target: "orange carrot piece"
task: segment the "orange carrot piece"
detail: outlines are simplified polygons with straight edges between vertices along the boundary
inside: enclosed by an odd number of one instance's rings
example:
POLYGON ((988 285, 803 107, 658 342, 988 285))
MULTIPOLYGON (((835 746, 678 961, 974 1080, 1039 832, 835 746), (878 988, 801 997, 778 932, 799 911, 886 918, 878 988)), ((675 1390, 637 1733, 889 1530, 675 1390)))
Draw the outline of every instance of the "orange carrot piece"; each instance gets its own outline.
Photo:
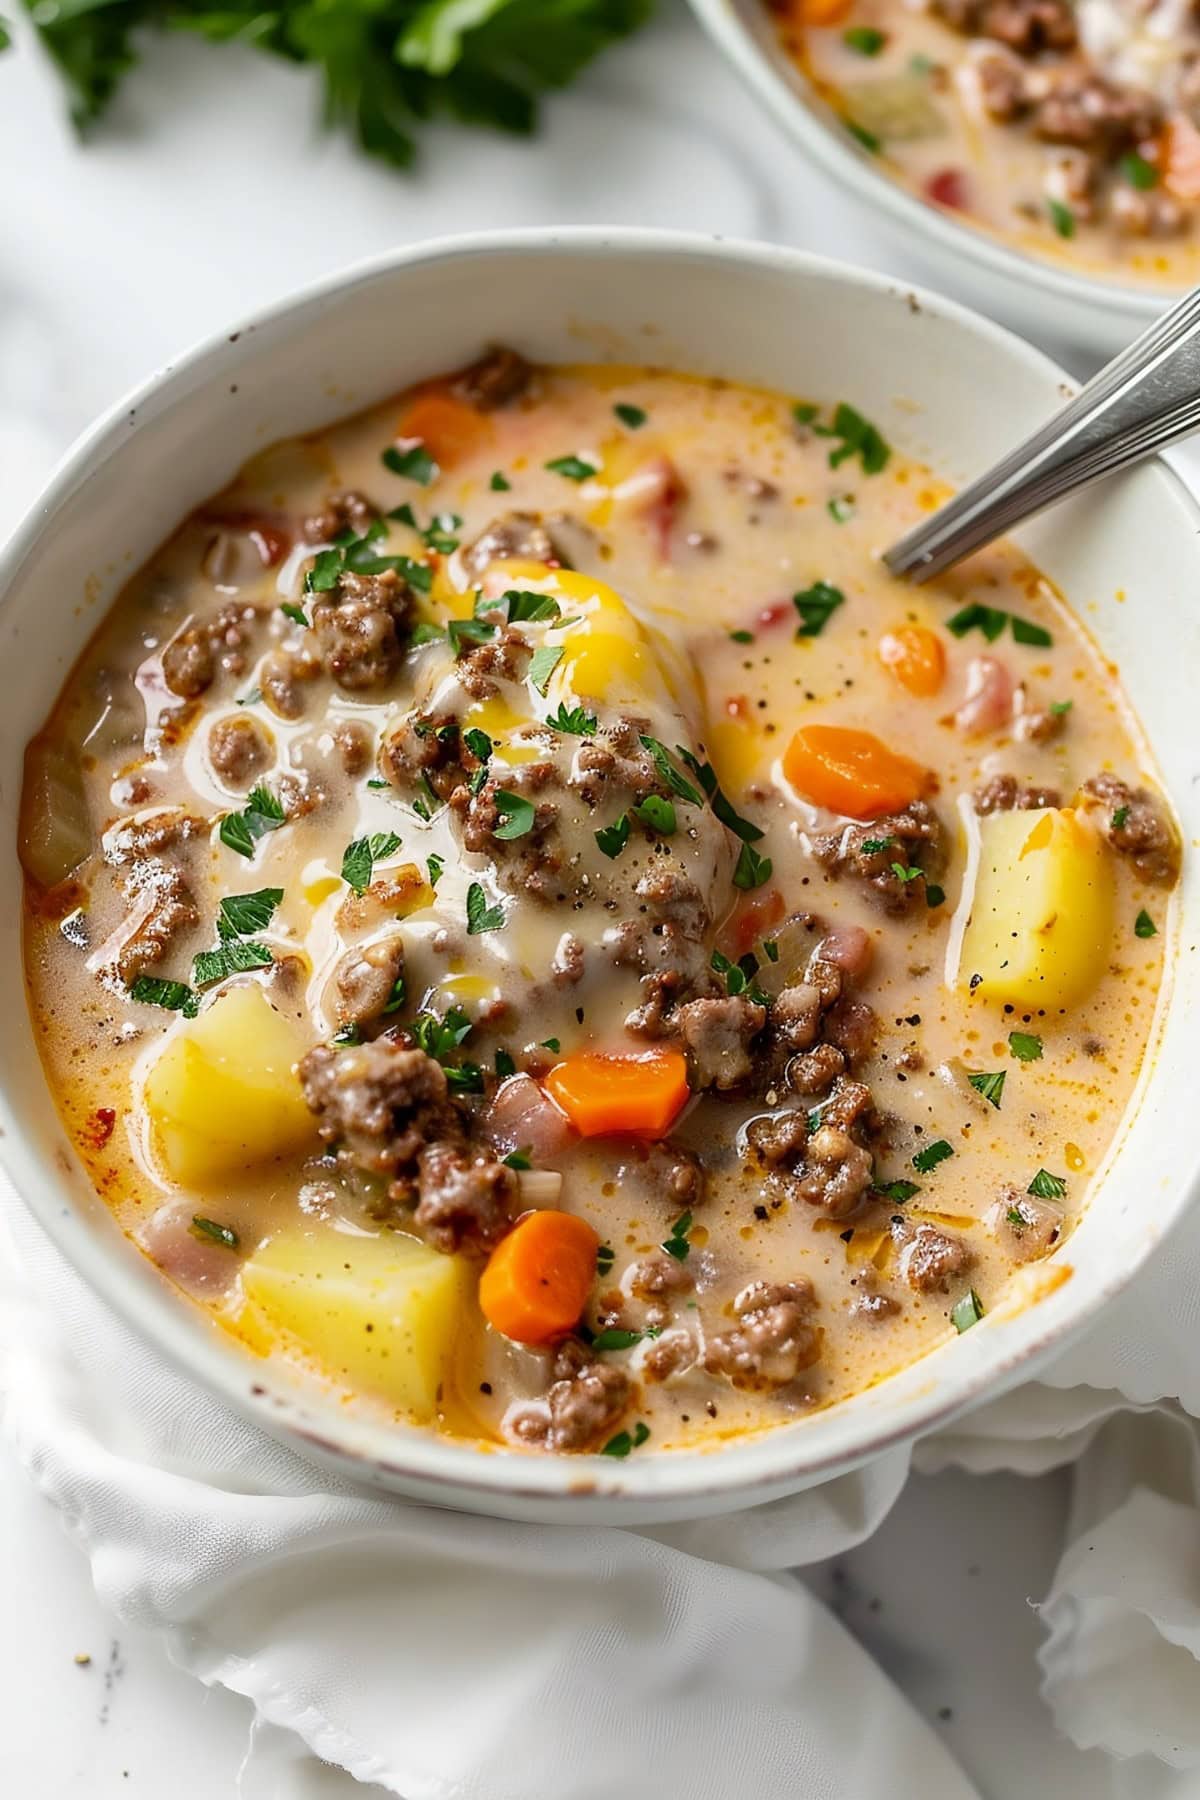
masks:
POLYGON ((1186 115, 1176 114, 1167 119, 1160 142, 1160 163, 1164 188, 1176 198, 1187 201, 1200 201, 1200 132, 1186 115))
POLYGON ((923 626, 906 624, 884 634, 878 644, 879 660, 907 691, 917 697, 928 697, 937 693, 941 686, 945 670, 945 652, 941 641, 933 631, 923 626))
POLYGON ((418 439, 442 469, 452 468, 482 446, 492 435, 492 427, 479 412, 444 390, 431 388, 417 394, 406 406, 397 427, 398 439, 418 439))
POLYGON ((525 1344, 545 1344, 571 1330, 580 1320, 596 1271, 597 1234, 586 1221, 566 1213, 540 1209, 524 1216, 493 1250, 481 1277, 478 1292, 482 1312, 489 1323, 506 1337, 525 1344))
POLYGON ((851 818, 867 821, 904 807, 929 789, 932 780, 927 769, 896 753, 871 733, 851 728, 820 724, 803 727, 794 734, 783 757, 784 774, 797 792, 810 802, 851 818))
POLYGON ((581 1053, 567 1058, 552 1069, 545 1082, 545 1089, 582 1136, 626 1134, 659 1138, 666 1134, 689 1097, 686 1062, 679 1051, 660 1049, 636 1054, 581 1053))
POLYGON ((787 912, 787 905, 781 889, 770 887, 759 895, 745 896, 722 928, 720 938, 721 948, 735 961, 753 949, 760 940, 770 936, 772 928, 780 924, 787 912))
POLYGON ((802 25, 822 27, 836 24, 846 17, 852 8, 853 0, 794 0, 793 10, 802 25))

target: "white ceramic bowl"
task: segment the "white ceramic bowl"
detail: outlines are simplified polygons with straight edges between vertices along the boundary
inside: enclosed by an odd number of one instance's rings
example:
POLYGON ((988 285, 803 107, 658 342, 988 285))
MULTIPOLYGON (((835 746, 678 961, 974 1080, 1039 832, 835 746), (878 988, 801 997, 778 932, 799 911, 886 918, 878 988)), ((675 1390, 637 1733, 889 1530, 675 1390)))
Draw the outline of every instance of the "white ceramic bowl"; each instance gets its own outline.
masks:
POLYGON ((855 197, 897 246, 955 294, 1026 331, 1037 340, 1109 354, 1124 346, 1160 313, 1172 297, 1169 292, 1072 271, 1069 267, 1029 255, 925 202, 893 180, 875 158, 855 144, 824 101, 780 45, 763 0, 689 0, 711 37, 803 152, 836 183, 838 191, 855 197))
MULTIPOLYGON (((0 1148, 19 1191, 73 1264, 148 1340, 258 1424, 361 1479, 445 1503, 508 1516, 637 1522, 692 1516, 772 1498, 824 1479, 1004 1388, 1105 1306, 1178 1217, 1198 1184, 1193 1075, 1200 1049, 1200 975, 1194 950, 1171 955, 1175 980, 1159 1053, 1104 1185, 1061 1258, 1035 1269, 1028 1305, 999 1305, 978 1327, 875 1388, 803 1422, 715 1452, 610 1459, 547 1458, 488 1451, 362 1420, 240 1350, 122 1239, 79 1166, 47 1093, 27 1018, 19 944, 20 878, 14 845, 24 743, 40 725, 76 655, 122 583, 180 519, 264 443, 332 420, 431 372, 463 363, 494 338, 543 360, 611 359, 718 374, 829 402, 847 398, 869 412, 892 441, 955 481, 972 475, 1052 410, 1063 392, 1060 371, 1023 343, 956 306, 829 262, 780 249, 653 233, 581 230, 460 239, 398 253, 323 282, 191 352, 110 412, 72 451, 9 547, 0 576, 0 656, 10 675, 0 723, 0 808, 9 853, 0 864, 6 927, 0 959, 0 1148), (1052 1292, 1044 1276, 1061 1261, 1072 1271, 1052 1292)), ((1200 668, 1200 516, 1172 474, 1157 462, 1094 490, 1024 536, 1032 555, 1071 595, 1153 730, 1155 751, 1191 842, 1200 830, 1194 700, 1178 671, 1200 668)), ((1188 867, 1182 945, 1197 943, 1197 878, 1188 867)))

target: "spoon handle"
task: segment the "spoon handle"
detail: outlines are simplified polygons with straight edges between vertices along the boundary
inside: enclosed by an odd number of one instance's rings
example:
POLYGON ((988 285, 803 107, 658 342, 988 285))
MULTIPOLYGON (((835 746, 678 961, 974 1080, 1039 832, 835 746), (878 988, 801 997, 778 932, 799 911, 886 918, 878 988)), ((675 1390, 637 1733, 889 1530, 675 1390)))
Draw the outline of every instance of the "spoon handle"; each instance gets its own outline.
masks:
POLYGON ((1071 401, 1025 441, 885 553, 882 560, 892 573, 920 583, 932 578, 1060 498, 1200 428, 1200 290, 1186 294, 1100 372, 1071 401))

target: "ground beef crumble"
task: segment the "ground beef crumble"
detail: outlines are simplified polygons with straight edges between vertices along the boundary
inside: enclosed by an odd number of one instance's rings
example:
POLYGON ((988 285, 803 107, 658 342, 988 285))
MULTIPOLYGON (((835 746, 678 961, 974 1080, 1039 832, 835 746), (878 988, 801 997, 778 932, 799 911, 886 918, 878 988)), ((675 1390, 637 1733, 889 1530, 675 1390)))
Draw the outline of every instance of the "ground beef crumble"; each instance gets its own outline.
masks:
POLYGON ((822 1332, 811 1320, 816 1301, 812 1284, 803 1278, 787 1283, 752 1282, 739 1293, 732 1306, 737 1323, 732 1329, 709 1340, 704 1366, 709 1373, 726 1376, 736 1388, 765 1391, 788 1384, 820 1357, 822 1332))
POLYGON ((568 1337, 558 1349, 552 1371, 552 1381, 544 1401, 514 1410, 506 1421, 506 1429, 515 1440, 554 1452, 579 1452, 600 1447, 636 1398, 637 1387, 625 1369, 596 1358, 580 1340, 568 1337))
POLYGON ((860 881, 886 912, 898 915, 917 903, 926 904, 926 881, 941 872, 944 836, 940 818, 927 802, 917 799, 901 811, 865 824, 850 824, 836 832, 815 836, 811 849, 816 860, 832 874, 860 881))
POLYGON ((1157 885, 1172 886, 1178 878, 1180 867, 1180 847, 1172 824, 1161 801, 1146 788, 1133 788, 1111 773, 1101 773, 1083 782, 1083 795, 1108 810, 1104 825, 1107 838, 1114 850, 1129 859, 1137 873, 1146 881, 1157 885))

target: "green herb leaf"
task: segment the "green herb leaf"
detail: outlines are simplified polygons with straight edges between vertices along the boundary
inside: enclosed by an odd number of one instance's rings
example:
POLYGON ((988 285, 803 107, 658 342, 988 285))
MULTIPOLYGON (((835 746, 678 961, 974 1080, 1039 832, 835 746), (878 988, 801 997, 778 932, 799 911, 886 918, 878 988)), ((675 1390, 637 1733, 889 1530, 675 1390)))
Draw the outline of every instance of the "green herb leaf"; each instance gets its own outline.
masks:
POLYGON ((598 1275, 603 1277, 610 1273, 615 1261, 615 1250, 609 1243, 602 1243, 598 1248, 596 1258, 596 1270, 598 1275))
POLYGON ((283 889, 267 888, 252 893, 226 896, 220 902, 217 923, 218 934, 222 939, 247 936, 266 929, 276 908, 283 897, 283 889))
POLYGON ((568 710, 564 703, 560 702, 556 712, 545 719, 545 724, 563 733, 589 737, 595 735, 598 727, 597 717, 579 706, 568 710))
POLYGON ((239 813, 226 814, 221 822, 218 835, 224 844, 246 858, 253 858, 257 840, 284 823, 285 815, 281 804, 272 792, 260 783, 250 792, 244 809, 239 813))
POLYGON ((416 624, 411 633, 410 643, 414 648, 423 646, 434 642, 447 642, 447 633, 445 629, 427 621, 421 621, 416 624))
POLYGON ((357 895, 364 893, 371 883, 375 862, 391 854, 400 847, 401 838, 393 832, 373 834, 353 841, 344 852, 341 868, 342 877, 357 895))
POLYGON ((770 858, 759 854, 750 843, 743 841, 733 876, 733 884, 740 889, 751 890, 760 886, 770 879, 773 869, 773 864, 770 858))
POLYGON ((195 1237, 215 1242, 228 1250, 236 1250, 239 1246, 240 1241, 238 1233, 231 1227, 201 1216, 193 1216, 189 1229, 195 1237))
POLYGON ((620 1351, 632 1348, 642 1341, 644 1334, 641 1330, 612 1327, 601 1331, 593 1337, 590 1347, 595 1352, 620 1351))
POLYGON ((651 1435, 649 1427, 642 1421, 638 1421, 632 1434, 626 1430, 620 1431, 603 1446, 600 1454, 622 1459, 628 1456, 634 1448, 639 1447, 647 1441, 651 1435))
MULTIPOLYGON (((840 445, 829 453, 829 465, 834 468, 857 456, 865 474, 880 473, 886 466, 890 457, 890 448, 875 426, 848 404, 840 403, 835 408, 831 425, 817 428, 822 435, 840 439, 840 445)), ((856 132, 860 142, 865 142, 864 136, 856 132)))
POLYGON ((768 961, 774 964, 779 962, 779 948, 777 942, 773 940, 763 940, 762 945, 762 950, 768 961))
POLYGON ((919 1185, 905 1179, 897 1179, 878 1186, 876 1191, 895 1204, 904 1204, 921 1191, 919 1185))
POLYGON ((577 456, 569 455, 547 461, 543 466, 548 470, 577 483, 582 482, 597 474, 597 467, 577 456))
POLYGON ((1012 1056, 1022 1063, 1030 1063, 1041 1059, 1043 1055, 1043 1041, 1039 1035, 1013 1030, 1009 1035, 1008 1041, 1012 1056))
POLYGON ((661 1242, 661 1249, 676 1260, 682 1262, 687 1260, 691 1246, 688 1235, 693 1225, 693 1214, 689 1211, 685 1211, 672 1224, 668 1237, 661 1242))
MULTIPOLYGON (((530 622, 541 622, 559 618, 561 614, 560 605, 551 596, 527 590, 507 590, 498 601, 482 601, 483 606, 506 606, 509 623, 530 622)), ((480 611, 480 602, 476 603, 476 611, 480 611)))
POLYGON ((541 1046, 551 1050, 553 1054, 558 1054, 561 1049, 561 1042, 556 1036, 542 1040, 541 1046))
POLYGON ((430 886, 436 888, 444 870, 444 860, 442 856, 432 852, 426 859, 430 886))
POLYGON ((877 135, 866 128, 849 119, 845 119, 843 122, 848 133, 865 149, 871 154, 877 156, 882 153, 882 141, 877 135))
POLYGON ((1122 830, 1126 824, 1129 816, 1130 808, 1128 804, 1120 805, 1113 813, 1110 822, 1110 829, 1115 832, 1122 830))
POLYGON ((891 836, 881 838, 868 838, 863 841, 861 847, 862 853, 868 855, 878 854, 896 846, 896 839, 891 836))
POLYGON ((289 602, 283 602, 280 607, 281 612, 293 622, 303 627, 307 627, 309 622, 302 606, 289 602))
POLYGON ((984 1315, 984 1309, 976 1291, 972 1289, 958 1301, 951 1310, 951 1320, 960 1335, 980 1321, 984 1315))
POLYGON ((931 910, 944 904, 946 897, 945 890, 938 884, 926 882, 925 895, 927 905, 931 910))
POLYGON ((595 841, 604 855, 615 860, 622 852, 628 843, 631 829, 628 814, 622 814, 615 822, 595 832, 595 841))
POLYGON ((827 510, 836 523, 846 523, 854 517, 856 512, 856 504, 852 494, 832 497, 827 503, 827 510))
POLYGON ((1068 699, 1064 701, 1055 701, 1050 703, 1049 710, 1050 714, 1057 717, 1066 715, 1073 709, 1073 700, 1068 699))
POLYGON ((439 472, 437 463, 420 442, 403 449, 396 445, 389 446, 383 451, 381 459, 387 469, 398 476, 412 480, 423 486, 429 485, 439 472))
POLYGON ((461 654, 464 644, 478 645, 489 641, 496 636, 497 626, 481 618, 468 618, 451 620, 446 627, 446 635, 456 655, 461 654))
POLYGON ((649 751, 660 778, 677 796, 690 804, 700 806, 704 805, 704 797, 676 768, 665 745, 654 737, 642 735, 639 740, 643 748, 649 751))
POLYGON ((968 1074, 968 1080, 971 1087, 993 1106, 996 1110, 1000 1110, 1007 1070, 992 1072, 977 1072, 968 1074))
POLYGON ((887 41, 886 35, 883 31, 867 26, 852 26, 843 31, 842 38, 847 47, 864 57, 875 57, 882 51, 887 41))
POLYGON ((733 642, 744 645, 753 643, 755 640, 754 634, 747 630, 734 630, 729 633, 729 637, 733 642))
POLYGON ((1120 172, 1128 183, 1136 189, 1144 191, 1155 187, 1160 176, 1155 166, 1136 152, 1129 152, 1121 158, 1119 164, 1120 172))
POLYGON ((924 871, 917 865, 905 865, 899 862, 891 862, 890 870, 901 882, 906 884, 918 879, 922 878, 924 871))
POLYGON ((477 727, 471 727, 462 733, 463 744, 480 762, 485 763, 489 760, 493 752, 494 745, 489 735, 477 727))
POLYGON ((341 549, 327 548, 317 554, 305 576, 305 592, 327 592, 335 587, 343 572, 344 554, 341 549))
POLYGON ((467 1039, 472 1029, 472 1021, 461 1008, 451 1007, 442 1018, 430 1011, 423 1011, 416 1016, 410 1028, 412 1037, 419 1048, 440 1064, 467 1039))
POLYGON ((994 642, 1002 635, 1009 615, 1001 609, 988 607, 976 602, 967 605, 946 621, 946 628, 957 637, 961 637, 973 629, 979 628, 989 642, 994 642))
POLYGON ((1067 1183, 1065 1179, 1055 1175, 1044 1169, 1039 1169, 1029 1185, 1027 1192, 1031 1195, 1045 1199, 1061 1199, 1067 1193, 1067 1183))
POLYGON ((199 1007, 199 998, 187 984, 145 975, 138 975, 129 987, 130 997, 136 1002, 153 1005, 171 1011, 177 1011, 187 1018, 195 1018, 199 1007))
POLYGON ((506 789, 495 789, 494 797, 501 820, 493 830, 492 835, 502 841, 516 840, 529 833, 535 823, 535 808, 529 800, 521 795, 506 789))
POLYGON ((648 415, 641 407, 628 403, 615 403, 613 411, 621 422, 631 429, 638 429, 646 423, 648 415))
POLYGON ((792 415, 795 422, 801 426, 808 426, 818 419, 820 412, 820 407, 814 403, 804 402, 796 402, 792 408, 792 415))
POLYGON ((800 638, 820 635, 834 611, 845 603, 844 593, 836 587, 823 581, 817 581, 812 586, 793 595, 793 603, 801 619, 797 634, 800 638))
POLYGON ((531 657, 528 672, 529 679, 533 687, 544 697, 551 677, 564 653, 564 646, 543 645, 536 649, 531 657))
POLYGON ((1024 645, 1039 647, 1050 647, 1053 643, 1052 634, 1042 626, 1014 614, 1011 618, 1011 629, 1014 640, 1024 645))
POLYGON ((942 1162, 954 1154, 953 1148, 948 1141, 941 1139, 926 1146, 912 1157, 912 1165, 919 1173, 928 1174, 942 1162))
POLYGON ((1068 206, 1056 199, 1050 197, 1047 201, 1047 208, 1053 228, 1062 239, 1074 238, 1076 227, 1075 215, 1068 206))
POLYGON ((497 492, 504 492, 511 491, 511 484, 500 470, 495 470, 491 476, 489 484, 491 490, 497 492))
POLYGON ((275 961, 271 952, 264 944, 237 937, 231 937, 214 949, 198 953, 193 960, 192 977, 195 987, 203 987, 224 979, 233 974, 269 966, 275 961))
POLYGON ((503 907, 499 905, 488 906, 485 890, 478 881, 471 883, 468 889, 466 905, 468 935, 476 935, 503 928, 506 921, 503 907))
POLYGON ((505 1166, 520 1172, 529 1171, 533 1166, 529 1152, 524 1150, 514 1150, 505 1156, 502 1160, 505 1166))
POLYGON ((1157 936, 1157 928, 1152 918, 1145 909, 1141 909, 1137 915, 1134 927, 1135 935, 1140 939, 1148 939, 1157 936))
POLYGON ((351 1047, 363 1043, 362 1031, 358 1025, 352 1023, 344 1026, 334 1033, 331 1042, 340 1047, 351 1047))
POLYGON ((672 835, 677 829, 677 818, 675 808, 671 801, 655 794, 649 794, 631 809, 634 816, 642 823, 662 836, 672 835))

